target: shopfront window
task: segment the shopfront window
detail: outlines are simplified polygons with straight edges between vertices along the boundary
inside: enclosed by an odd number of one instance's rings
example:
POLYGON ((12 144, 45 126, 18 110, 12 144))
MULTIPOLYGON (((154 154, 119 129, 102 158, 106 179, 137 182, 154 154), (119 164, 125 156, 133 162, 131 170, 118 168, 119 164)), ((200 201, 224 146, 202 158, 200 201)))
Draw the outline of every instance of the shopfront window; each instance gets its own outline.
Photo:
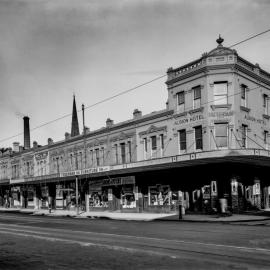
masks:
POLYGON ((149 204, 153 206, 163 206, 169 205, 171 204, 170 187, 169 185, 155 185, 157 186, 153 186, 149 187, 149 204))
POLYGON ((122 188, 121 194, 122 206, 124 208, 136 208, 136 204, 134 192, 134 185, 124 185, 122 188))
POLYGON ((107 208, 108 206, 108 188, 106 188, 99 186, 95 187, 95 186, 90 187, 89 202, 89 206, 92 207, 102 208, 107 208))

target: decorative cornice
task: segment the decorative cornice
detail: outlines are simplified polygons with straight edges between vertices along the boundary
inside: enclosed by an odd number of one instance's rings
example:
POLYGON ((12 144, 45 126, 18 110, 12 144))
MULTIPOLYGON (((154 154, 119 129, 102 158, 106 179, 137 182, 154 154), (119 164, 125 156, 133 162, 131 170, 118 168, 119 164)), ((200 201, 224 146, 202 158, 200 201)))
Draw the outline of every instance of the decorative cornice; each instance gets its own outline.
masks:
POLYGON ((37 160, 46 159, 48 155, 48 151, 44 152, 35 154, 35 159, 37 160))
POLYGON ((122 131, 121 133, 117 135, 112 137, 111 140, 112 142, 124 140, 132 138, 136 135, 136 132, 134 132, 126 133, 122 131))
POLYGON ((166 132, 167 130, 167 126, 157 127, 155 125, 151 125, 148 129, 139 133, 139 136, 142 136, 147 135, 151 133, 162 132, 166 132))
POLYGON ((199 112, 203 112, 203 109, 205 108, 201 107, 199 108, 193 109, 188 111, 189 114, 193 114, 199 112))
POLYGON ((34 156, 32 154, 31 156, 29 155, 27 156, 23 156, 22 160, 25 161, 33 160, 34 156))
POLYGON ((232 105, 233 104, 224 104, 220 105, 210 105, 211 109, 213 110, 221 108, 231 109, 232 105))

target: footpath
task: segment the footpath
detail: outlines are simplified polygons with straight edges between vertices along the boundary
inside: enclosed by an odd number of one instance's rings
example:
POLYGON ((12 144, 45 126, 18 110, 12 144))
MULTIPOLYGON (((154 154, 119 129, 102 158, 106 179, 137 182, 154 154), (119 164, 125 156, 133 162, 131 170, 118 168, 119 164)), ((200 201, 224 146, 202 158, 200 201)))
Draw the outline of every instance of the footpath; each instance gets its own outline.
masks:
MULTIPOLYGON (((2 208, 0 206, 0 212, 8 212, 21 213, 39 216, 65 217, 80 218, 99 218, 121 220, 146 221, 152 221, 156 220, 161 221, 179 221, 179 216, 174 213, 126 213, 105 211, 99 212, 95 211, 91 212, 79 212, 78 214, 73 210, 51 210, 51 213, 49 210, 35 209, 2 208)), ((270 212, 260 212, 258 213, 236 214, 229 216, 214 215, 198 214, 188 214, 184 215, 181 221, 185 222, 218 222, 222 223, 239 222, 248 222, 265 221, 269 221, 270 225, 270 212)))

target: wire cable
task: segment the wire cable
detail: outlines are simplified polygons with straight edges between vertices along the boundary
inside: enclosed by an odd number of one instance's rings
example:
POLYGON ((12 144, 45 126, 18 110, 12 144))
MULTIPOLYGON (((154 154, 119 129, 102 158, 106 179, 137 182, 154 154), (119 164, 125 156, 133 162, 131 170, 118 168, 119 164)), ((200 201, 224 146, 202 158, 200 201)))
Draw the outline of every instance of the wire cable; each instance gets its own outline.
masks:
MULTIPOLYGON (((118 93, 110 97, 104 99, 100 101, 85 107, 85 109, 91 108, 98 105, 116 98, 120 96, 135 90, 139 88, 147 85, 151 83, 167 76, 167 74, 160 76, 131 88, 118 93)), ((57 121, 61 120, 73 114, 69 113, 57 118, 50 121, 46 122, 31 129, 30 131, 33 131, 40 128, 53 123, 57 121)), ((268 32, 270 32, 270 29, 269 29, 255 35, 249 37, 245 39, 230 46, 228 47, 230 48, 238 45, 248 41, 254 38, 264 34, 268 32)), ((17 134, 0 140, 0 143, 11 139, 19 136, 23 134, 23 132, 17 134)), ((81 110, 77 111, 80 112, 81 110)))

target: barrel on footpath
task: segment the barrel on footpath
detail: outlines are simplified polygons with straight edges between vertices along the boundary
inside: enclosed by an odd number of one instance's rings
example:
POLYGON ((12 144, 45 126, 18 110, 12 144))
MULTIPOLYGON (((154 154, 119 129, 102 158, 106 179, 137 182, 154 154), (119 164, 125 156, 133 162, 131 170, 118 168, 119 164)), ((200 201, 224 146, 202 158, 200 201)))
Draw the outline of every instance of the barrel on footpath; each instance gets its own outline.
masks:
POLYGON ((219 199, 221 211, 221 213, 226 213, 227 209, 227 199, 223 198, 219 199))

